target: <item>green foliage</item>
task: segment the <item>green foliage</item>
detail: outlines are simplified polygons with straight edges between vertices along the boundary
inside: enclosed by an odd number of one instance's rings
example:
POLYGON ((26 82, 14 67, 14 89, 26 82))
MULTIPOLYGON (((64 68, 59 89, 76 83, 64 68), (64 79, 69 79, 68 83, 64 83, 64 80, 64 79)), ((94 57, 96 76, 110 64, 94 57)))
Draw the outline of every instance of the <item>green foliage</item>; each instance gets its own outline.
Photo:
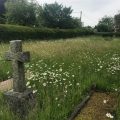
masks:
POLYGON ((114 18, 115 22, 115 30, 116 32, 120 32, 120 13, 116 14, 114 18))
POLYGON ((5 15, 4 17, 5 11, 5 6, 4 5, 6 0, 0 0, 0 24, 6 23, 5 22, 5 15))
POLYGON ((1 23, 0 28, 0 40, 6 40, 3 42, 7 42, 9 40, 16 39, 20 39, 24 40, 29 39, 45 39, 60 38, 67 38, 80 36, 91 35, 93 34, 93 30, 88 28, 76 29, 67 29, 69 30, 61 29, 56 29, 40 28, 42 29, 38 28, 26 27, 22 26, 10 25, 2 25, 1 23))
MULTIPOLYGON (((75 28, 79 28, 81 27, 81 23, 79 19, 75 18, 71 18, 73 17, 71 15, 72 11, 71 7, 63 7, 63 5, 56 2, 52 4, 45 4, 43 7, 36 3, 38 2, 31 0, 7 0, 7 2, 5 4, 6 8, 6 12, 5 14, 6 18, 6 22, 9 24, 23 25, 26 26, 43 27, 53 28, 68 29, 75 28)), ((3 23, 2 21, 1 23, 3 23)))
POLYGON ((7 105, 5 101, 2 93, 0 93, 0 120, 21 120, 19 119, 15 116, 13 114, 10 110, 8 105, 7 105))
POLYGON ((79 22, 77 20, 72 18, 71 14, 73 10, 72 11, 71 7, 63 7, 63 5, 61 4, 59 4, 56 2, 52 4, 45 4, 43 8, 42 16, 44 21, 44 26, 51 28, 57 28, 64 29, 75 28, 79 27, 79 22))
POLYGON ((4 24, 5 22, 5 18, 2 16, 0 16, 0 24, 4 24))
POLYGON ((95 32, 94 34, 99 36, 108 37, 120 37, 120 33, 118 32, 95 32))
POLYGON ((114 22, 112 17, 104 16, 106 17, 104 17, 100 20, 98 24, 95 28, 96 28, 98 32, 113 32, 114 30, 114 22))
POLYGON ((43 27, 44 21, 42 17, 42 13, 43 11, 42 6, 41 6, 37 4, 36 5, 36 13, 35 11, 36 15, 36 20, 35 27, 43 27))
POLYGON ((35 4, 31 2, 29 2, 26 0, 7 0, 6 5, 6 15, 7 23, 22 25, 34 25, 36 21, 35 6, 35 4))
POLYGON ((5 9, 4 4, 6 0, 0 0, 0 16, 4 14, 5 13, 5 9))

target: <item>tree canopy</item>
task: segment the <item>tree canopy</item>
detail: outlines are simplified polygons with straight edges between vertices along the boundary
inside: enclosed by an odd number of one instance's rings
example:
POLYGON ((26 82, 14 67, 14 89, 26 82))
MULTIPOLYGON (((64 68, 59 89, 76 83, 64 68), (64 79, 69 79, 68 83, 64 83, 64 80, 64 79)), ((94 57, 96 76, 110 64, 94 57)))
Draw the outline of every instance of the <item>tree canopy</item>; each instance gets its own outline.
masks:
POLYGON ((5 11, 5 6, 4 5, 6 0, 0 0, 0 23, 4 23, 5 21, 5 15, 4 17, 5 11))
MULTIPOLYGON (((51 4, 45 4, 42 6, 41 6, 38 4, 37 4, 36 0, 0 0, 0 23, 5 23, 21 25, 28 26, 43 27, 65 29, 80 28, 82 27, 82 23, 80 19, 72 17, 72 13, 73 11, 71 7, 69 7, 63 6, 63 5, 56 2, 55 2, 51 4), (5 2, 5 7, 4 5, 5 2)), ((113 32, 115 28, 116 31, 120 31, 120 13, 119 13, 113 18, 114 17, 105 16, 101 19, 95 27, 96 28, 98 32, 113 32)))
POLYGON ((71 15, 72 11, 73 11, 71 7, 65 7, 61 4, 59 4, 56 2, 52 4, 45 4, 43 7, 38 4, 37 4, 35 0, 7 0, 6 5, 5 3, 6 13, 6 22, 10 24, 14 24, 30 26, 35 26, 39 27, 43 26, 44 27, 55 28, 66 29, 73 28, 77 28, 81 27, 81 25, 80 20, 72 17, 71 15))
POLYGON ((79 22, 75 20, 77 19, 73 19, 71 15, 72 11, 73 11, 71 7, 63 7, 63 5, 61 4, 59 4, 56 2, 52 4, 46 4, 44 5, 42 15, 44 23, 44 26, 52 28, 63 28, 61 29, 66 28, 73 28, 77 26, 77 28, 79 24, 77 23, 79 22))
POLYGON ((5 9, 4 4, 6 0, 0 0, 0 17, 4 12, 5 14, 5 9))
POLYGON ((96 28, 98 32, 113 32, 114 30, 114 19, 112 17, 106 16, 104 17, 99 21, 97 26, 94 28, 96 28))
POLYGON ((34 2, 29 2, 26 0, 7 0, 6 5, 6 19, 7 23, 15 24, 24 25, 34 25, 36 20, 35 9, 35 4, 32 3, 34 2))
POLYGON ((120 32, 120 13, 116 14, 114 18, 115 22, 115 30, 116 32, 120 32))

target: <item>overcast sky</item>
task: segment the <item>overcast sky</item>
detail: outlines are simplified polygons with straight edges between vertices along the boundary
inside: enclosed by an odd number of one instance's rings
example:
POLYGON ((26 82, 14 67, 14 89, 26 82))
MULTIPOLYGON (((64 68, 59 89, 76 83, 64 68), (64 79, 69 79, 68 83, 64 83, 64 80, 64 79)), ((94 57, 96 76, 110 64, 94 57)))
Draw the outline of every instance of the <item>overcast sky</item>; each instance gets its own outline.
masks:
POLYGON ((71 15, 78 17, 80 16, 80 11, 84 12, 83 13, 82 17, 82 21, 84 21, 84 25, 89 25, 93 26, 97 24, 98 20, 102 17, 106 15, 110 16, 114 16, 120 9, 120 0, 37 0, 39 3, 39 4, 43 5, 45 3, 54 3, 56 1, 59 3, 62 3, 63 5, 69 7, 67 6, 71 6, 73 10, 73 14, 71 15))

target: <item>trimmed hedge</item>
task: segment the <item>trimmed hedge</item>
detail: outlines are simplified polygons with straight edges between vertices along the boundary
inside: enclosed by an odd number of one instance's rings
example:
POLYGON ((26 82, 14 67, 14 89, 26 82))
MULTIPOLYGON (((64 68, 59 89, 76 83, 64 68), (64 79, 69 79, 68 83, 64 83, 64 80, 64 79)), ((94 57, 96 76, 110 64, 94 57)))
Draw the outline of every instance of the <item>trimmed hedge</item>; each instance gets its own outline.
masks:
POLYGON ((94 34, 99 36, 108 37, 120 37, 120 32, 95 32, 94 34))
POLYGON ((66 29, 68 30, 62 29, 57 29, 41 28, 36 28, 21 26, 14 25, 0 24, 0 41, 2 41, 6 42, 10 40, 17 39, 27 40, 30 39, 47 39, 62 38, 68 38, 80 36, 92 35, 94 34, 93 30, 89 28, 75 29, 66 29))

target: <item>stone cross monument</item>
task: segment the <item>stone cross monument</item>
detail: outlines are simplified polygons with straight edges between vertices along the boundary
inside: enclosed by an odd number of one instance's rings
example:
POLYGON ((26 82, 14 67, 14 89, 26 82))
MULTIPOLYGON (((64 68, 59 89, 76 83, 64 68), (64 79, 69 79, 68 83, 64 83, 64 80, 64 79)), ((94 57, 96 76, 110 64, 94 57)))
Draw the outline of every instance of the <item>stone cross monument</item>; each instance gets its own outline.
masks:
POLYGON ((30 60, 30 53, 28 52, 22 52, 22 41, 20 40, 13 40, 15 41, 10 41, 10 50, 11 50, 10 52, 6 52, 5 57, 6 60, 11 61, 12 61, 13 77, 13 91, 9 91, 5 93, 4 92, 5 100, 6 98, 8 104, 9 104, 11 109, 15 114, 19 115, 20 118, 24 119, 24 118, 30 110, 35 105, 35 101, 34 96, 32 92, 32 90, 30 90, 26 89, 25 75, 24 68, 24 62, 26 62, 30 60))
POLYGON ((11 51, 10 52, 6 52, 5 59, 6 57, 6 60, 12 61, 13 75, 13 90, 16 92, 24 92, 26 90, 25 79, 24 64, 24 62, 26 62, 30 60, 30 53, 28 52, 22 52, 22 44, 21 40, 17 40, 15 41, 10 41, 10 47, 11 51))

